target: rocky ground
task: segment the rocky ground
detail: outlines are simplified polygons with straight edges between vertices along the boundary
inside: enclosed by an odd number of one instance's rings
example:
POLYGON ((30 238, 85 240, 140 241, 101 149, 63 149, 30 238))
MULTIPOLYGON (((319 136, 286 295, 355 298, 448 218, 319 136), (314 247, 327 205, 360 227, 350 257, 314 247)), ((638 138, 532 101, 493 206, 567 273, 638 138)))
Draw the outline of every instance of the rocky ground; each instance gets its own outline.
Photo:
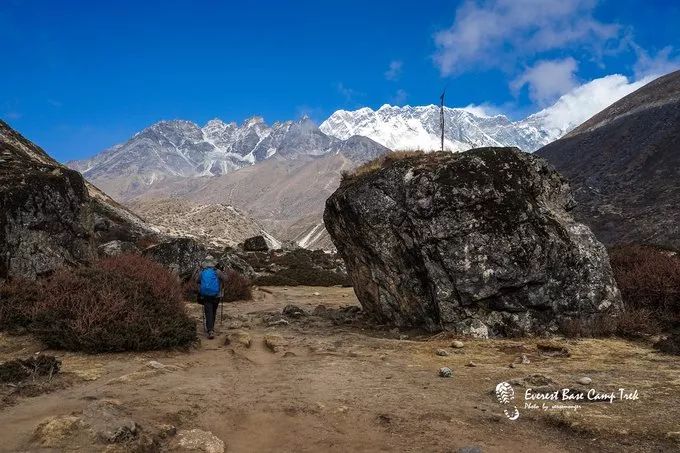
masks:
MULTIPOLYGON (((227 304, 217 340, 204 340, 190 351, 95 355, 46 351, 62 360, 60 373, 38 377, 20 385, 0 384, 0 450, 5 451, 290 451, 440 451, 527 452, 592 451, 618 452, 678 451, 680 444, 680 363, 675 357, 658 353, 645 345, 621 340, 468 340, 368 325, 362 318, 351 288, 267 287, 256 290, 254 301, 227 304), (580 403, 579 410, 545 410, 525 408, 524 393, 527 388, 557 389, 565 387, 611 392, 637 390, 638 400, 580 403), (500 381, 514 386, 520 418, 511 422, 493 392, 500 381), (441 367, 451 368, 452 377, 439 377, 441 367)), ((4 335, 0 337, 0 361, 30 357, 42 348, 28 337, 4 335)), ((191 305, 191 312, 200 319, 199 305, 191 305)))

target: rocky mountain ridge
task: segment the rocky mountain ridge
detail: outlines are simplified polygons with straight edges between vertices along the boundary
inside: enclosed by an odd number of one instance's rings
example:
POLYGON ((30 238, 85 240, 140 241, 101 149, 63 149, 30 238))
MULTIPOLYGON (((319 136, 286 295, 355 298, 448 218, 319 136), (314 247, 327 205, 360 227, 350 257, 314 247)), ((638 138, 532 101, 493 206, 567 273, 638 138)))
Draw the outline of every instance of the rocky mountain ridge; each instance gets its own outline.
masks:
POLYGON ((680 249, 680 144, 680 71, 676 71, 653 81, 608 107, 560 139, 539 150, 537 154, 547 160, 571 182, 577 204, 574 214, 578 220, 588 225, 602 242, 608 245, 632 242, 655 244, 680 249))

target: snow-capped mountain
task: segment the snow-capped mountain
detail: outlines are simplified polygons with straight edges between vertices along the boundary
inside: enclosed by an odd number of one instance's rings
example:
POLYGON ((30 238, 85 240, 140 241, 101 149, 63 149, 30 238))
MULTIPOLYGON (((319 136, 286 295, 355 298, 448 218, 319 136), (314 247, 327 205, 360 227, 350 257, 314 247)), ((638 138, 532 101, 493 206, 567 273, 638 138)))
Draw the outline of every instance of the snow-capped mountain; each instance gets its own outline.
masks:
MULTIPOLYGON (((377 110, 363 108, 354 111, 338 110, 320 125, 320 130, 327 134, 342 139, 346 139, 354 135, 366 136, 394 150, 437 150, 441 148, 440 127, 440 108, 434 105, 422 106, 398 106, 384 105, 377 110)), ((463 151, 474 147, 487 146, 516 146, 523 150, 532 152, 556 138, 554 132, 545 130, 540 116, 533 115, 524 120, 514 122, 502 115, 484 116, 464 108, 452 108, 444 107, 445 132, 444 149, 451 151, 463 151)))
POLYGON ((214 119, 201 128, 193 122, 183 120, 161 121, 139 132, 124 144, 117 145, 89 159, 69 162, 68 166, 81 172, 89 181, 97 181, 108 193, 119 199, 163 179, 223 175, 278 155, 285 159, 294 159, 303 156, 317 156, 345 151, 355 145, 366 155, 378 154, 384 151, 384 147, 368 138, 345 140, 326 135, 309 119, 305 117, 297 121, 278 122, 269 127, 261 117, 253 117, 239 125, 214 119))

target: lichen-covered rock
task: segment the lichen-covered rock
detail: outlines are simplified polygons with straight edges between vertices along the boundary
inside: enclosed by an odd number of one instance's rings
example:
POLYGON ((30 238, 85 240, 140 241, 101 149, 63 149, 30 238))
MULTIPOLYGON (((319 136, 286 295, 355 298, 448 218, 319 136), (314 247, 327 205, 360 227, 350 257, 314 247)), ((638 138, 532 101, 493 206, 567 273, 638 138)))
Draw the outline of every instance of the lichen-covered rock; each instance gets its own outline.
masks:
POLYGON ((125 241, 117 240, 113 240, 100 245, 97 250, 100 257, 110 257, 117 256, 123 254, 139 254, 141 253, 138 247, 134 243, 125 241))
POLYGON ((93 218, 88 191, 84 180, 80 174, 60 166, 39 148, 15 132, 4 122, 0 121, 0 280, 13 276, 21 276, 31 278, 48 273, 63 265, 74 265, 89 261, 96 256, 92 232, 93 218))
POLYGON ((147 248, 142 252, 143 256, 147 257, 157 262, 170 269, 183 279, 188 279, 194 273, 208 253, 207 249, 196 240, 189 238, 175 238, 147 248))
POLYGON ((244 251, 266 251, 270 249, 265 239, 262 235, 258 235, 253 237, 248 238, 244 241, 242 246, 244 251))
POLYGON ((445 329, 481 337, 538 334, 557 331, 563 322, 570 319, 614 315, 621 309, 621 302, 605 249, 585 226, 575 222, 568 212, 574 205, 567 183, 544 160, 512 148, 483 148, 457 154, 443 153, 411 156, 385 164, 382 168, 346 179, 338 190, 327 200, 324 221, 334 243, 345 262, 356 293, 365 310, 380 321, 402 326, 422 326, 431 330, 445 329))

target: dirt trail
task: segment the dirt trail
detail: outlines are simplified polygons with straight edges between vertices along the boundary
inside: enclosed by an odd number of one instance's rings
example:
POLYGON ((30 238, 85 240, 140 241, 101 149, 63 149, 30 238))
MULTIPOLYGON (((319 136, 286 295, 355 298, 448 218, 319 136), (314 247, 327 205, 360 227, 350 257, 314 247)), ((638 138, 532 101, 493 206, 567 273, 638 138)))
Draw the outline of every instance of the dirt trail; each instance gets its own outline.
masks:
MULTIPOLYGON (((48 417, 80 412, 93 401, 114 398, 147 433, 166 423, 181 429, 200 428, 222 439, 230 452, 303 451, 451 451, 477 445, 483 452, 642 451, 675 451, 680 445, 666 435, 680 430, 680 362, 672 357, 659 354, 644 346, 619 340, 589 340, 565 342, 571 357, 549 357, 536 350, 537 340, 466 340, 463 349, 450 348, 451 338, 431 339, 413 332, 398 332, 367 326, 360 322, 337 324, 322 316, 307 317, 267 328, 269 313, 279 313, 286 304, 294 304, 310 312, 321 303, 335 314, 340 306, 358 304, 350 288, 274 288, 255 291, 255 300, 225 305, 225 321, 216 340, 203 340, 198 347, 188 352, 92 355, 56 352, 63 361, 63 377, 71 385, 47 394, 20 398, 12 405, 0 409, 0 451, 41 451, 32 437, 37 424, 48 417), (581 410, 545 412, 523 408, 524 387, 515 385, 521 417, 515 421, 507 420, 493 393, 496 383, 539 373, 552 378, 562 385, 572 385, 580 376, 590 376, 596 389, 638 389, 640 400, 582 404, 581 410), (252 343, 249 348, 234 341, 225 346, 225 336, 238 330, 248 333, 252 343), (279 334, 284 345, 275 353, 265 346, 263 337, 270 334, 279 334), (448 365, 454 372, 453 378, 440 378, 436 370, 448 365), (508 367, 524 353, 531 363, 508 367), (148 366, 152 359, 168 367, 158 370, 148 366), (445 348, 451 355, 436 356, 437 348, 445 348)), ((39 345, 23 337, 1 336, 0 360, 26 356, 39 350, 39 345)), ((102 451, 104 447, 75 443, 68 447, 82 451, 102 451)), ((191 312, 200 319, 199 307, 194 305, 191 312)))

